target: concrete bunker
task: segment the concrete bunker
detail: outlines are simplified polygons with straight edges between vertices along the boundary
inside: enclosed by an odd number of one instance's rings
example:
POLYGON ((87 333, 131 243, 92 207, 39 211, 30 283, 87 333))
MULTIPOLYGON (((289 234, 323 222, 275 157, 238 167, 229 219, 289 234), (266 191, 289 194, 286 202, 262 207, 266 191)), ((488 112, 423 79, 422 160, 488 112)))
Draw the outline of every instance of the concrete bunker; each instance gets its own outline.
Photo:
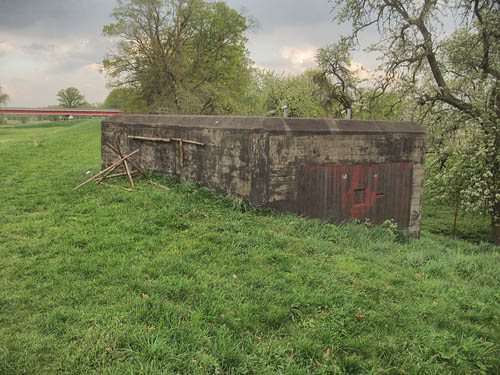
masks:
POLYGON ((418 235, 420 230, 421 204, 423 192, 426 136, 421 125, 411 122, 314 119, 198 116, 119 115, 104 119, 102 126, 102 163, 105 167, 114 161, 115 156, 105 143, 119 144, 124 153, 141 150, 133 159, 138 165, 153 172, 176 175, 183 181, 190 181, 245 200, 254 205, 261 205, 305 216, 324 219, 337 223, 357 219, 362 221, 368 219, 375 224, 393 218, 400 228, 407 228, 411 234, 418 235))

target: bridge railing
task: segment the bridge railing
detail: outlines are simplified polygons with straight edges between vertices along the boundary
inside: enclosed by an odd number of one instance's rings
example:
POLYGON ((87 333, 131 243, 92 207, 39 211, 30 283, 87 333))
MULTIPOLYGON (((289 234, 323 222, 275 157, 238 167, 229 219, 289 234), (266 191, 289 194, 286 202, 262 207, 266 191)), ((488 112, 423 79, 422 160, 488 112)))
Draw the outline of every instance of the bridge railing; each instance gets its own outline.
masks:
POLYGON ((118 110, 106 109, 43 109, 21 108, 0 108, 0 114, 9 115, 51 115, 74 116, 74 115, 81 116, 109 116, 118 115, 122 112, 118 110))

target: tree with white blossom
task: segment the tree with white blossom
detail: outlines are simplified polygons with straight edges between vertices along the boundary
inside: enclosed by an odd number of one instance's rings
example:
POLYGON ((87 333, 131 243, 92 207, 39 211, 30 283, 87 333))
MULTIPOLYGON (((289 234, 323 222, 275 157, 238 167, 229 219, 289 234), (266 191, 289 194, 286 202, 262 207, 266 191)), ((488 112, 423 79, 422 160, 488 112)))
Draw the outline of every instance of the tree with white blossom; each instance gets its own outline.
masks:
POLYGON ((500 246, 500 0, 426 0, 416 1, 394 0, 330 0, 338 13, 336 19, 340 22, 351 22, 353 27, 352 40, 356 42, 359 32, 372 28, 378 31, 380 38, 371 50, 380 52, 385 81, 399 87, 419 103, 423 121, 427 123, 431 139, 430 146, 437 164, 432 166, 435 174, 431 177, 436 185, 445 183, 454 188, 447 191, 452 196, 458 194, 465 208, 482 212, 490 215, 494 242, 500 246), (460 20, 453 30, 443 28, 441 20, 444 14, 460 20))

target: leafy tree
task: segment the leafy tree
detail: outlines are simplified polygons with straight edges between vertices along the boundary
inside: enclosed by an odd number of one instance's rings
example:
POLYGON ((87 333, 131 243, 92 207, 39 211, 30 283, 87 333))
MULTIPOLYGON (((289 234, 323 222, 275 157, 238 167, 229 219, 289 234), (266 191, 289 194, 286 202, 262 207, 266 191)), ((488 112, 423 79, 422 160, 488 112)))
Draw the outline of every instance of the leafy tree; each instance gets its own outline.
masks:
POLYGON ((352 67, 351 45, 347 38, 342 38, 339 42, 319 49, 316 55, 316 60, 319 70, 314 76, 314 81, 318 87, 318 98, 322 106, 328 114, 336 117, 340 117, 342 112, 349 110, 352 111, 354 103, 360 100, 361 93, 360 88, 361 80, 356 77, 357 72, 352 67))
POLYGON ((104 61, 104 69, 110 78, 112 87, 126 86, 136 88, 151 112, 170 113, 198 113, 202 114, 227 113, 234 111, 235 102, 245 94, 245 86, 250 74, 248 53, 245 47, 247 40, 244 34, 251 23, 242 15, 230 8, 223 2, 210 2, 202 0, 118 0, 118 5, 112 14, 116 22, 103 27, 104 34, 118 40, 114 49, 104 61))
POLYGON ((0 105, 6 104, 9 99, 9 96, 7 94, 3 94, 2 92, 1 85, 0 88, 0 105))
POLYGON ((84 97, 77 88, 71 87, 59 90, 57 94, 58 100, 61 106, 65 108, 77 108, 87 104, 84 97))
POLYGON ((274 72, 265 72, 262 76, 262 80, 264 99, 264 108, 267 113, 272 116, 278 116, 282 117, 284 114, 284 107, 288 107, 288 117, 316 117, 312 100, 312 86, 307 83, 302 77, 290 75, 277 74, 274 72))
POLYGON ((475 160, 468 155, 471 150, 471 144, 474 140, 473 130, 471 126, 459 131, 455 131, 455 121, 462 121, 457 112, 445 110, 441 104, 441 111, 437 111, 437 107, 423 119, 428 132, 428 141, 429 145, 426 164, 426 191, 428 199, 442 203, 455 202, 455 211, 453 235, 455 238, 457 219, 462 203, 465 199, 464 188, 468 183, 470 177, 473 173, 475 160))
POLYGON ((413 119, 414 115, 413 111, 409 110, 412 103, 411 99, 406 97, 405 94, 394 88, 381 91, 376 87, 362 87, 360 90, 360 103, 355 103, 355 108, 354 112, 358 118, 362 119, 379 120, 392 120, 397 121, 413 119))
POLYGON ((316 86, 313 81, 313 75, 310 71, 299 75, 290 75, 280 74, 270 71, 257 72, 254 76, 258 83, 259 92, 260 98, 259 102, 261 115, 268 116, 283 116, 284 112, 283 107, 288 107, 288 117, 312 118, 324 116, 325 113, 318 102, 315 98, 315 94, 316 86))
POLYGON ((28 123, 28 122, 30 119, 28 115, 22 115, 18 117, 20 118, 19 119, 22 124, 24 124, 28 123))
MULTIPOLYGON (((2 105, 6 103, 9 99, 9 96, 6 94, 2 94, 1 85, 0 88, 0 105, 2 105)), ((6 117, 1 114, 0 115, 0 124, 5 124, 7 121, 6 117)))
MULTIPOLYGON (((344 117, 343 111, 345 108, 331 96, 331 86, 330 80, 321 70, 309 70, 301 74, 292 75, 280 74, 273 71, 260 71, 256 70, 252 74, 247 86, 245 96, 235 108, 237 113, 241 115, 262 116, 283 116, 283 107, 287 105, 289 117, 306 117, 310 118, 327 117, 344 117)), ((400 100, 399 93, 392 91, 381 93, 375 93, 375 90, 367 87, 356 88, 356 98, 352 100, 351 107, 358 118, 365 119, 400 119, 405 116, 400 100)))
POLYGON ((102 106, 108 109, 117 109, 128 112, 139 113, 144 112, 146 108, 146 102, 141 98, 140 94, 137 89, 126 87, 120 87, 112 90, 108 95, 102 106))
POLYGON ((316 55, 316 61, 318 69, 309 72, 316 87, 314 98, 321 104, 321 106, 328 117, 344 117, 349 109, 353 118, 384 120, 400 120, 406 117, 403 110, 404 98, 394 87, 384 87, 384 91, 378 88, 379 83, 377 77, 373 75, 369 78, 361 78, 370 76, 361 67, 357 67, 352 60, 353 44, 348 38, 342 37, 339 42, 319 49, 316 55))
POLYGON ((499 0, 425 0, 414 2, 399 0, 332 0, 333 5, 339 12, 337 18, 339 22, 351 21, 354 29, 352 37, 356 38, 359 32, 371 27, 377 27, 381 38, 372 48, 382 54, 386 80, 398 85, 409 95, 417 99, 425 114, 431 114, 434 119, 439 112, 449 112, 454 121, 451 127, 438 124, 429 124, 449 133, 464 136, 467 140, 463 147, 474 168, 449 168, 455 158, 448 157, 455 154, 444 148, 435 148, 445 172, 456 176, 455 180, 460 184, 460 195, 466 208, 487 213, 491 216, 493 238, 496 244, 500 244, 500 6, 499 0), (439 18, 450 13, 460 18, 459 27, 447 34, 441 27, 439 18))

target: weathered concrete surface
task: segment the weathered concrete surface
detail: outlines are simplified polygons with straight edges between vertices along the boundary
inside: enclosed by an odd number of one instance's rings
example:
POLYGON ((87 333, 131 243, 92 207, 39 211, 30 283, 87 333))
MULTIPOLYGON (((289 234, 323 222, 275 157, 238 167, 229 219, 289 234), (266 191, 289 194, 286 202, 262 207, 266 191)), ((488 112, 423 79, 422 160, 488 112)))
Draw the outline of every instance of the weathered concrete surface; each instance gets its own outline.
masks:
MULTIPOLYGON (((410 217, 406 218, 395 218, 402 227, 408 226, 410 232, 417 236, 420 230, 421 204, 423 191, 426 138, 424 129, 416 123, 350 120, 262 118, 244 117, 122 115, 104 119, 102 127, 102 163, 104 167, 117 158, 105 143, 119 144, 123 152, 131 152, 139 147, 140 153, 133 159, 143 167, 155 172, 177 175, 183 181, 192 181, 248 201, 254 205, 264 205, 281 210, 302 214, 299 189, 299 178, 304 168, 331 167, 341 165, 366 165, 365 171, 374 171, 377 165, 385 165, 385 171, 404 162, 411 174, 407 197, 403 193, 404 201, 394 202, 389 189, 387 194, 379 191, 378 211, 384 212, 384 204, 393 206, 388 212, 399 212, 410 217), (180 161, 179 142, 161 143, 132 139, 127 136, 143 136, 157 138, 176 138, 205 143, 205 147, 183 143, 183 168, 180 161), (394 211, 394 205, 404 205, 405 210, 394 211)), ((335 172, 319 172, 326 175, 311 179, 311 185, 323 181, 328 186, 337 184, 338 189, 352 188, 357 183, 358 189, 364 189, 363 184, 374 185, 368 178, 378 178, 378 172, 369 177, 343 176, 347 186, 334 181, 335 172)), ((379 188, 402 180, 396 171, 390 175, 393 180, 378 184, 379 188)), ((320 213, 306 212, 308 216, 339 220, 342 215, 327 217, 320 213)), ((315 186, 308 186, 302 177, 300 189, 315 191, 315 186)), ((353 212, 366 212, 358 208, 369 205, 368 201, 352 203, 359 206, 353 212)), ((320 204, 326 204, 332 198, 318 197, 320 204)), ((376 221, 385 219, 381 213, 376 221)))

